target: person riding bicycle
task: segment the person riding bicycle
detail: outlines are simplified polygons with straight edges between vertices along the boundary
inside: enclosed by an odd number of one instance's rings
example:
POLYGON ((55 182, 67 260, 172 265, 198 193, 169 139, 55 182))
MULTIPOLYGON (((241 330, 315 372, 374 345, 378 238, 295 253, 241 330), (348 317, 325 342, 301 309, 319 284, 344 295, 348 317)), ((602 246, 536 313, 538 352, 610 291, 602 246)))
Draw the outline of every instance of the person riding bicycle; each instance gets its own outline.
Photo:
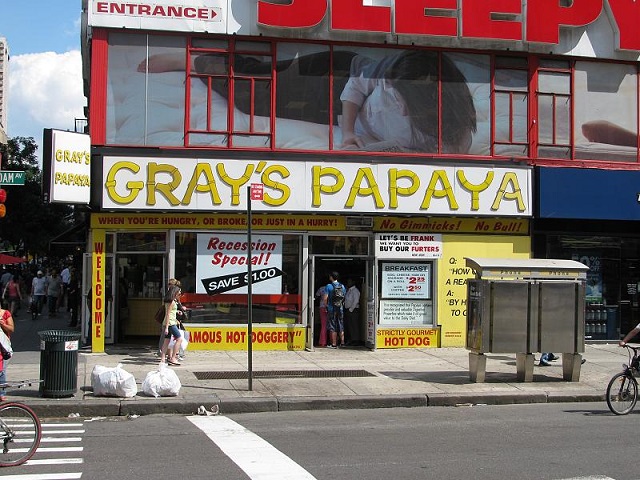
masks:
POLYGON ((619 341, 619 345, 620 347, 624 347, 628 342, 630 340, 640 333, 640 323, 630 331, 627 334, 623 339, 619 341))

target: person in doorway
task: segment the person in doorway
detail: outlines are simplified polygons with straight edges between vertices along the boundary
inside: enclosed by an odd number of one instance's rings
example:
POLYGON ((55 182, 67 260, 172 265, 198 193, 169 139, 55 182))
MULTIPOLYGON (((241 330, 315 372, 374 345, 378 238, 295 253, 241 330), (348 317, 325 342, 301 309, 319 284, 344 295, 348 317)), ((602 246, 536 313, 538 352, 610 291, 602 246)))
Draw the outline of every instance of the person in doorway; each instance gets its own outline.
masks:
POLYGON ((36 276, 33 278, 32 283, 31 291, 32 301, 31 310, 32 308, 32 318, 35 320, 37 316, 41 315, 42 307, 46 298, 48 285, 47 280, 42 270, 38 270, 36 276))
POLYGON ((182 339, 182 334, 178 327, 178 323, 177 315, 179 299, 181 294, 181 290, 179 286, 175 284, 169 287, 163 301, 165 305, 165 317, 163 322, 164 340, 161 350, 160 360, 161 364, 165 362, 165 357, 168 353, 168 365, 179 366, 178 355, 179 350, 182 339), (173 348, 168 352, 168 348, 172 336, 175 340, 173 348))
POLYGON ((356 346, 361 343, 359 326, 360 322, 360 312, 359 308, 360 304, 360 291, 356 286, 352 278, 347 278, 347 291, 345 295, 344 307, 345 333, 347 340, 347 345, 356 346))
MULTIPOLYGON (((11 337, 15 329, 14 322, 13 318, 10 311, 0 308, 0 327, 7 337, 11 337)), ((0 355, 0 384, 4 384, 7 380, 6 378, 7 360, 4 360, 2 355, 0 355)), ((0 391, 0 401, 7 401, 6 392, 3 387, 0 391)))
POLYGON ((7 300, 8 304, 8 308, 12 316, 15 316, 19 302, 23 301, 22 300, 22 295, 19 282, 15 275, 12 275, 11 279, 7 283, 4 288, 2 298, 7 300))
POLYGON ((328 327, 330 339, 330 343, 326 347, 335 349, 345 345, 344 338, 344 300, 346 293, 345 286, 339 282, 339 274, 334 271, 329 276, 329 284, 326 285, 324 299, 327 305, 328 311, 328 327), (341 343, 338 345, 338 338, 341 343))
POLYGON ((315 295, 319 300, 320 331, 318 343, 319 347, 327 347, 327 332, 328 312, 326 300, 325 295, 327 286, 323 285, 316 291, 315 295))

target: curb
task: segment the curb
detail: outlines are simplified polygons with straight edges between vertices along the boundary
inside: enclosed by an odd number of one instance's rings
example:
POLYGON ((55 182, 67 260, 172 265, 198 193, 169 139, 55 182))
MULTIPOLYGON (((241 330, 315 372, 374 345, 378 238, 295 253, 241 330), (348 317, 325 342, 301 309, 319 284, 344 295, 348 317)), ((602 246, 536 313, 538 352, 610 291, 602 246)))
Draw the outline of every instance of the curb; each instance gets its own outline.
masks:
POLYGON ((600 402, 605 400, 605 395, 588 392, 567 394, 567 393, 524 392, 520 393, 442 394, 393 395, 305 397, 306 396, 256 397, 232 399, 221 399, 216 396, 167 397, 155 398, 141 397, 125 398, 88 398, 79 402, 73 399, 24 400, 41 418, 58 418, 74 416, 85 417, 125 417, 135 415, 170 414, 191 415, 197 414, 199 407, 204 406, 208 412, 216 408, 220 414, 229 414, 302 411, 309 410, 339 410, 388 408, 447 407, 481 405, 506 405, 539 403, 600 402))

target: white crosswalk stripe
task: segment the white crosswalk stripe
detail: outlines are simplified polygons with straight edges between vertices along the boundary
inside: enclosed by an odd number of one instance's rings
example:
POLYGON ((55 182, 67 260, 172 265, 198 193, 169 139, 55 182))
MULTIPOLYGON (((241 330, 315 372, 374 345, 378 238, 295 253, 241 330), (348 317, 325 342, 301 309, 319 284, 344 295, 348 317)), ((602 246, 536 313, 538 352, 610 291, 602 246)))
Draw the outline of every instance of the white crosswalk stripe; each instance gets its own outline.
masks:
POLYGON ((23 465, 0 470, 0 480, 67 480, 80 479, 83 473, 77 469, 85 462, 81 455, 83 451, 82 441, 85 430, 83 423, 70 423, 66 422, 56 423, 47 422, 42 424, 42 435, 40 445, 33 457, 23 465), (56 470, 65 469, 70 471, 55 473, 50 473, 53 466, 56 470))
POLYGON ((284 480, 316 480, 313 476, 298 464, 260 437, 227 417, 221 416, 189 416, 188 419, 208 436, 220 449, 244 471, 251 480, 269 480, 273 479, 284 480), (269 463, 261 461, 265 458, 269 458, 269 463))
POLYGON ((597 476, 589 476, 575 477, 560 479, 555 479, 558 480, 616 480, 610 477, 606 476, 595 475, 597 476))
POLYGON ((82 473, 61 473, 59 474, 21 474, 1 476, 0 477, 7 480, 70 480, 77 479, 81 478, 82 473))

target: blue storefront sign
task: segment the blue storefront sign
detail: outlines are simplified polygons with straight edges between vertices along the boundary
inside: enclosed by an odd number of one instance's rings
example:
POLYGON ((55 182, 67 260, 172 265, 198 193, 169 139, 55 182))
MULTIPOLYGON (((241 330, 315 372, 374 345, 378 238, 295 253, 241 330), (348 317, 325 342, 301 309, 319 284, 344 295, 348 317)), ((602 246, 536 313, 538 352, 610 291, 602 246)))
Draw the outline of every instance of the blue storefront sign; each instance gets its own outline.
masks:
POLYGON ((640 220, 640 171, 587 169, 575 168, 538 168, 536 178, 537 182, 538 218, 588 219, 599 220, 640 220))

